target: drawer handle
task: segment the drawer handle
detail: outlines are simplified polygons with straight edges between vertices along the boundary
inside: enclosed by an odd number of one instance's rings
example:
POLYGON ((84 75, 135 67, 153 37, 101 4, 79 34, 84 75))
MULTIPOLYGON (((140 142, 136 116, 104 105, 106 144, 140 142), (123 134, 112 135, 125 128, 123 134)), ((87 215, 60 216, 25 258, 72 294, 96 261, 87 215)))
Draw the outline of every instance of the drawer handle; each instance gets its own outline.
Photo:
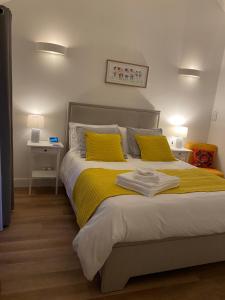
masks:
POLYGON ((47 152, 47 149, 44 149, 44 152, 47 152))

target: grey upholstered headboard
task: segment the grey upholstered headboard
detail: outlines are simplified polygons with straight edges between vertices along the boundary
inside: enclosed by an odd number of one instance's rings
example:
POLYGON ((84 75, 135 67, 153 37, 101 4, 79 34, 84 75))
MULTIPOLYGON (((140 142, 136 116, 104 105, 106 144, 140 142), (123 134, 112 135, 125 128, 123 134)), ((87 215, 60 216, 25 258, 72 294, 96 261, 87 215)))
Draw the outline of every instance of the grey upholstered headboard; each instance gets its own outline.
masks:
MULTIPOLYGON (((106 124, 117 124, 123 127, 149 128, 158 128, 160 115, 160 111, 129 108, 116 107, 97 105, 77 103, 75 102, 69 102, 68 111, 68 126, 69 122, 75 122, 87 124, 93 124, 97 125, 106 124)), ((67 141, 68 139, 68 127, 67 128, 67 141)))

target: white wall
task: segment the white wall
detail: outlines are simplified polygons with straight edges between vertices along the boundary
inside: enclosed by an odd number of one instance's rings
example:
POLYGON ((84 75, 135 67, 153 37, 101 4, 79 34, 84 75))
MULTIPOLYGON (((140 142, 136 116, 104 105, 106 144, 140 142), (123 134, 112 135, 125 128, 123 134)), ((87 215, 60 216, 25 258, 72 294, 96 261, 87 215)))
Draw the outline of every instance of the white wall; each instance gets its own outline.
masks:
POLYGON ((218 145, 217 166, 219 168, 225 172, 225 54, 224 52, 224 56, 220 74, 216 96, 213 110, 216 116, 217 116, 217 120, 213 119, 212 120, 210 129, 209 133, 208 142, 211 143, 218 145))
POLYGON ((98 104, 144 108, 153 106, 157 109, 162 111, 161 118, 161 126, 166 130, 168 126, 168 119, 175 114, 183 115, 189 128, 189 138, 195 138, 203 141, 207 139, 210 117, 225 41, 224 29, 225 21, 223 13, 216 1, 210 0, 71 0, 59 1, 55 0, 14 0, 6 4, 11 8, 13 15, 14 126, 15 174, 16 179, 27 178, 28 171, 26 142, 29 132, 26 126, 26 117, 28 113, 40 113, 46 116, 46 128, 42 132, 42 138, 46 138, 50 135, 57 135, 63 140, 64 136, 67 102, 72 100, 98 104), (150 69, 148 85, 146 89, 141 89, 129 87, 105 84, 104 80, 105 70, 105 62, 108 58, 149 65, 150 69), (55 56, 36 52, 34 48, 34 41, 55 42, 70 47, 67 57, 55 56), (203 71, 200 80, 191 81, 177 76, 177 67, 196 67, 203 71))

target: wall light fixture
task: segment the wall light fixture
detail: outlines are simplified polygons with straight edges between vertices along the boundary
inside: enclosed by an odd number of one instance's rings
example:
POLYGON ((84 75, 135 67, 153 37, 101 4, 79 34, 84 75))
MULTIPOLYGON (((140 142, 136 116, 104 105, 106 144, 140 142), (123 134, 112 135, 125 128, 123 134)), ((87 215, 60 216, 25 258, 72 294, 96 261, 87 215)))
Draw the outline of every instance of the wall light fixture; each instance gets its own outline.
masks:
POLYGON ((38 51, 50 53, 54 54, 65 55, 66 53, 67 48, 61 45, 52 43, 38 42, 36 42, 36 48, 38 51))
POLYGON ((183 68, 179 68, 178 71, 179 74, 184 76, 193 77, 199 78, 200 76, 201 71, 196 69, 183 68))
POLYGON ((178 71, 179 74, 184 76, 193 77, 199 78, 200 77, 201 71, 196 69, 180 68, 178 71))

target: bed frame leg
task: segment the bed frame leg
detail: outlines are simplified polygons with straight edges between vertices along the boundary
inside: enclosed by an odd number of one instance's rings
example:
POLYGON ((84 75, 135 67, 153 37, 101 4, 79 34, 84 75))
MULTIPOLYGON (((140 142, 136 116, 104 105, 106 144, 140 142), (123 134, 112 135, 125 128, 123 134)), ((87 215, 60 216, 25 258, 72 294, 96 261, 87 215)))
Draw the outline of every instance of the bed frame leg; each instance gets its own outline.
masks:
POLYGON ((116 276, 112 276, 112 273, 111 276, 107 276, 105 273, 104 276, 101 277, 101 292, 104 293, 108 293, 110 292, 122 290, 126 285, 129 279, 130 278, 124 277, 120 276, 122 275, 116 276))

